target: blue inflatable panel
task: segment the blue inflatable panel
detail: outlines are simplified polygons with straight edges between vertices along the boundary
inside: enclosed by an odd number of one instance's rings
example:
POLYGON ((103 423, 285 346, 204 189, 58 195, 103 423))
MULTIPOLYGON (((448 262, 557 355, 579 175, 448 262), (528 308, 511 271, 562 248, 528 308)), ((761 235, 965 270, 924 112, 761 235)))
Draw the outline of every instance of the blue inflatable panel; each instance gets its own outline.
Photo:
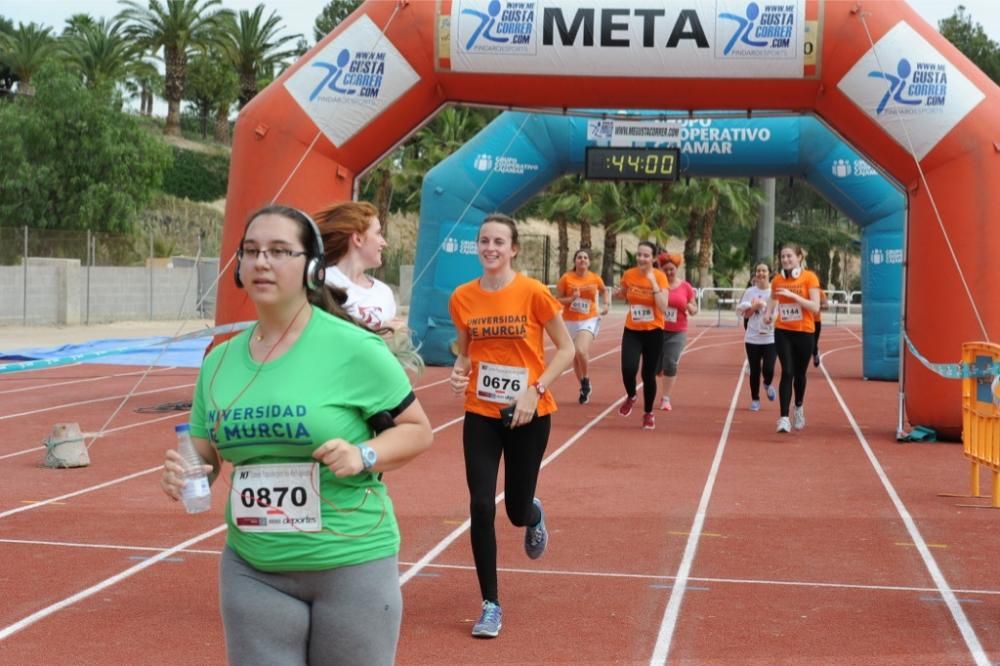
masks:
POLYGON ((681 152, 681 173, 693 177, 793 177, 805 180, 841 212, 862 227, 862 290, 864 294, 863 375, 871 379, 898 379, 898 341, 902 284, 902 242, 905 219, 905 195, 813 116, 743 119, 673 118, 663 113, 650 114, 649 119, 619 118, 609 112, 602 118, 506 112, 497 117, 477 136, 426 174, 424 179, 409 324, 428 364, 447 365, 455 361, 451 346, 455 338, 447 301, 455 287, 480 275, 475 239, 480 221, 489 212, 511 213, 560 175, 582 172, 587 145, 678 146, 681 152), (629 126, 643 125, 643 130, 631 132, 629 126), (671 124, 670 132, 659 130, 671 124))

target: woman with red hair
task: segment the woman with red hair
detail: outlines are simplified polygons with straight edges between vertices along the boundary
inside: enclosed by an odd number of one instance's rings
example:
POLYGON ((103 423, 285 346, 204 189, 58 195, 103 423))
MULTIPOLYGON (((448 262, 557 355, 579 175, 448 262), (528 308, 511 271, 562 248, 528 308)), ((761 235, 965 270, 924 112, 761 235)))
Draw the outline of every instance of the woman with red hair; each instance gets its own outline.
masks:
POLYGON ((667 308, 664 312, 664 329, 659 371, 657 381, 661 398, 659 409, 666 411, 672 411, 670 395, 675 381, 680 357, 686 343, 686 335, 688 328, 688 317, 698 313, 697 293, 691 284, 678 276, 678 269, 683 263, 683 255, 677 253, 661 252, 658 257, 658 264, 667 278, 668 284, 667 308))
POLYGON ((314 218, 322 234, 326 265, 326 284, 347 291, 347 302, 343 305, 353 317, 368 328, 376 331, 397 326, 393 324, 397 309, 394 294, 389 286, 365 272, 382 266, 383 259, 382 254, 387 245, 376 208, 368 202, 345 201, 334 204, 316 213, 314 218))

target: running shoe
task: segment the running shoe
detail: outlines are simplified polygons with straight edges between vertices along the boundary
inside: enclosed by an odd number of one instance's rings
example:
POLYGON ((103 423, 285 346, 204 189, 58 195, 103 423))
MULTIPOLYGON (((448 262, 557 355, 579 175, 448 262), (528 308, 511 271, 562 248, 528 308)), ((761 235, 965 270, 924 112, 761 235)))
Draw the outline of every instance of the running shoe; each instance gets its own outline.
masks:
POLYGON ((662 411, 672 411, 672 406, 671 401, 669 397, 662 397, 659 408, 662 411))
POLYGON ((749 410, 753 412, 757 412, 761 410, 760 401, 758 400, 752 400, 750 404, 749 410))
POLYGON ((820 359, 818 352, 813 353, 813 363, 814 367, 819 367, 821 362, 820 359))
POLYGON ((472 636, 483 638, 494 638, 498 635, 502 626, 502 610, 499 604, 484 599, 482 606, 482 611, 479 620, 474 625, 472 629, 472 636))
POLYGON ((646 412, 643 416, 642 428, 645 430, 655 430, 655 420, 654 415, 650 412, 646 412))
POLYGON ((774 401, 776 398, 776 392, 772 385, 766 384, 765 387, 766 394, 769 401, 774 401))
POLYGON ((585 404, 589 402, 589 399, 592 392, 592 387, 589 378, 585 377, 581 381, 579 397, 579 404, 585 404))
POLYGON ((540 515, 539 522, 534 526, 527 527, 525 533, 524 545, 525 551, 529 558, 533 559, 537 559, 543 555, 547 546, 548 534, 545 524, 544 513, 541 502, 538 498, 534 498, 533 502, 538 508, 540 515))
POLYGON ((634 405, 637 400, 637 396, 631 396, 626 398, 624 402, 623 402, 618 411, 619 415, 625 417, 629 416, 631 413, 634 405))
POLYGON ((791 425, 790 421, 788 417, 780 417, 777 422, 776 432, 781 433, 789 433, 791 430, 791 425))
POLYGON ((794 409, 794 428, 797 430, 801 430, 805 428, 806 422, 804 414, 804 406, 796 406, 794 409))

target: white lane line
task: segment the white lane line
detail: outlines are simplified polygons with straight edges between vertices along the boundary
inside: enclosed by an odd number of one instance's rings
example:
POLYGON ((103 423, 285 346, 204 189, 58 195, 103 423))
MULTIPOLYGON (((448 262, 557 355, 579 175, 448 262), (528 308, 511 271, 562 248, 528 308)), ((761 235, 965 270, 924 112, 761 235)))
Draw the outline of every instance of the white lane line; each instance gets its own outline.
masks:
POLYGON ((720 436, 710 470, 706 480, 685 547, 683 555, 659 630, 654 650, 649 663, 658 665, 665 664, 671 645, 686 587, 691 579, 690 572, 704 523, 708 507, 727 442, 734 415, 741 391, 747 363, 745 360, 740 366, 739 375, 731 400, 728 413, 720 436))
MULTIPOLYGON (((821 369, 842 410, 847 418, 863 450, 902 521, 925 566, 964 640, 977 666, 991 666, 991 662, 983 648, 974 629, 965 614, 953 591, 950 587, 914 521, 879 462, 833 380, 827 371, 825 365, 821 365, 821 369)), ((839 351, 835 349, 827 353, 839 351)))
MULTIPOLYGON (((143 427, 158 422, 175 418, 189 414, 189 411, 180 411, 166 416, 141 422, 118 427, 106 430, 101 433, 102 437, 113 433, 139 427, 143 427)), ((7 454, 0 455, 0 460, 14 457, 37 451, 44 450, 46 446, 39 446, 7 454)))
POLYGON ((192 545, 221 532, 227 527, 223 524, 219 526, 185 541, 121 572, 44 608, 0 630, 0 641, 61 610, 120 582, 192 545))
MULTIPOLYGON (((142 374, 143 371, 135 371, 137 372, 122 373, 77 379, 65 381, 28 386, 0 391, 0 395, 14 393, 22 393, 31 391, 51 389, 57 387, 98 381, 102 381, 108 379, 133 376, 142 374)), ((168 366, 150 371, 149 375, 155 372, 161 372, 176 369, 176 366, 168 366)), ((73 367, 80 364, 74 364, 61 367, 73 367)))
POLYGON ((2 512, 0 512, 0 519, 26 511, 36 509, 57 502, 111 486, 119 483, 139 477, 162 469, 162 465, 158 465, 129 475, 110 480, 105 482, 56 497, 2 512))
POLYGON ((4 420, 56 410, 108 401, 166 392, 195 386, 194 382, 186 384, 178 385, 129 394, 125 394, 92 399, 70 403, 66 403, 13 414, 0 415, 0 420, 4 420))
MULTIPOLYGON (((691 576, 689 581, 722 585, 744 585, 811 588, 845 590, 924 593, 936 591, 936 588, 916 586, 892 585, 871 585, 825 581, 800 581, 757 579, 743 579, 691 576)), ((515 567, 498 567, 498 572, 528 575, 543 575, 588 578, 607 578, 642 581, 667 582, 674 580, 672 576, 626 572, 553 569, 527 569, 515 567)), ((164 551, 164 547, 150 546, 135 546, 116 544, 99 544, 38 540, 0 538, 0 544, 21 545, 40 547, 104 550, 143 553, 147 552, 160 553, 164 551)), ((959 588, 953 591, 961 594, 1000 597, 1000 589, 959 588)), ((475 571, 474 564, 456 564, 430 563, 426 568, 433 569, 475 571)), ((185 554, 220 556, 223 551, 216 549, 200 549, 188 548, 178 552, 185 554)), ((400 561, 400 566, 411 566, 414 562, 400 561)))

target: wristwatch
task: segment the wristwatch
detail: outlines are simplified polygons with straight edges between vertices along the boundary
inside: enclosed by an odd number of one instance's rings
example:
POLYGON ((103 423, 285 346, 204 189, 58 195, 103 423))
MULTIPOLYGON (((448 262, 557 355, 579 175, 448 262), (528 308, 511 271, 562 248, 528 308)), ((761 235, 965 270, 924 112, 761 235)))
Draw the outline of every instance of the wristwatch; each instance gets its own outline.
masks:
POLYGON ((366 444, 362 444, 358 446, 361 455, 363 466, 363 471, 370 471, 377 461, 377 452, 371 447, 366 444))
POLYGON ((536 381, 533 385, 540 398, 546 393, 546 386, 539 381, 536 381))

